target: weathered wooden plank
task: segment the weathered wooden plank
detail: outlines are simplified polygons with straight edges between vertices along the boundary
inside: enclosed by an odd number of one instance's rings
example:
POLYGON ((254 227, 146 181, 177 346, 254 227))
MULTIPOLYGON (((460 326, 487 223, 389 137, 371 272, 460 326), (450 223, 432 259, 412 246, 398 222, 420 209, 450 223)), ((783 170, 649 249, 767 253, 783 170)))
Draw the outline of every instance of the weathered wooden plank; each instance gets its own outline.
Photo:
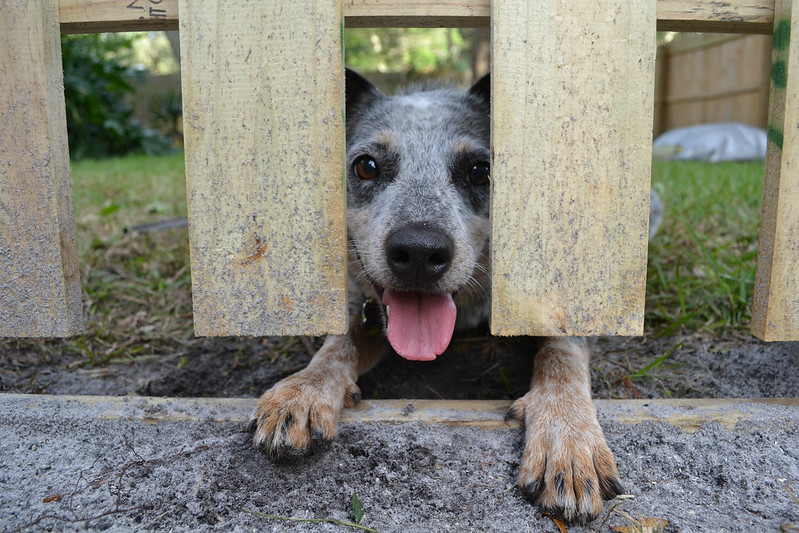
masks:
POLYGON ((715 33, 744 33, 767 34, 771 32, 774 19, 774 0, 723 0, 710 2, 702 0, 657 0, 657 7, 658 31, 698 32, 715 33))
POLYGON ((305 0, 286 2, 217 1, 202 2, 180 1, 182 70, 187 180, 195 324, 197 335, 266 335, 344 333, 346 329, 346 240, 344 167, 342 14, 340 2, 305 0))
POLYGON ((57 0, 32 0, 24 2, 3 2, 0 14, 0 151, 0 336, 56 337, 74 335, 82 330, 82 314, 70 175, 57 4, 57 0))
POLYGON ((642 334, 646 269, 655 51, 655 0, 607 0, 587 3, 582 0, 508 0, 494 3, 492 90, 492 333, 503 335, 637 335, 642 334))
MULTIPOLYGON (((36 410, 51 411, 55 409, 63 416, 85 417, 90 412, 99 420, 136 420, 151 424, 205 421, 246 424, 252 414, 254 400, 243 398, 180 398, 24 395, 26 394, 0 394, 0 411, 15 412, 36 410)), ((598 411, 606 417, 619 423, 633 425, 644 421, 669 424, 680 428, 687 433, 692 433, 704 424, 717 423, 729 431, 755 431, 777 419, 795 420, 799 399, 791 398, 769 399, 660 399, 638 400, 595 400, 598 411), (738 422, 748 422, 742 428, 738 422)), ((481 427, 485 429, 518 428, 522 424, 515 420, 504 420, 512 402, 501 400, 364 400, 354 408, 341 411, 342 424, 360 423, 377 424, 421 423, 440 425, 481 427)))
POLYGON ((59 7, 62 33, 90 33, 124 31, 143 31, 174 30, 178 28, 178 0, 59 0, 59 7))
POLYGON ((773 42, 767 160, 763 197, 757 268, 752 312, 751 333, 764 340, 799 340, 799 172, 799 59, 799 3, 788 0, 778 0, 773 42))
POLYGON ((436 0, 432 2, 420 0, 344 0, 344 7, 347 27, 488 27, 490 18, 490 0, 436 0))
MULTIPOLYGON (((490 18, 490 0, 344 0, 344 7, 347 27, 488 27, 490 18)), ((731 33, 753 33, 770 34, 773 24, 774 0, 739 0, 704 2, 697 0, 657 0, 658 31, 685 31, 731 33)), ((60 0, 62 33, 84 33, 106 31, 137 31, 175 29, 178 24, 177 0, 60 0)))

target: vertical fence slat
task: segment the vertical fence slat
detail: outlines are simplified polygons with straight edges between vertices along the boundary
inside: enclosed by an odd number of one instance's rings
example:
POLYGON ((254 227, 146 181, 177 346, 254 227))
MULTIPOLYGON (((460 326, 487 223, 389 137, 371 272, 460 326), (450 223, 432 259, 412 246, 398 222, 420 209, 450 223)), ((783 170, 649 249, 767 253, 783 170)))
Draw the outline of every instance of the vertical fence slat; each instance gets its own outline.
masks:
POLYGON ((185 136, 195 327, 197 335, 266 335, 343 333, 346 328, 346 232, 343 163, 344 154, 342 16, 341 1, 180 1, 180 19, 185 136))
POLYGON ((656 14, 654 0, 603 0, 589 3, 582 0, 498 0, 493 2, 492 135, 492 332, 501 335, 637 335, 643 331, 654 78, 656 14))
POLYGON ((777 0, 775 8, 775 25, 772 60, 768 144, 757 267, 752 314, 751 333, 764 340, 799 340, 799 3, 788 0, 777 0))
POLYGON ((0 179, 0 336, 31 337, 69 336, 81 332, 83 325, 67 139, 57 0, 28 0, 24 2, 4 2, 0 18, 0 179))

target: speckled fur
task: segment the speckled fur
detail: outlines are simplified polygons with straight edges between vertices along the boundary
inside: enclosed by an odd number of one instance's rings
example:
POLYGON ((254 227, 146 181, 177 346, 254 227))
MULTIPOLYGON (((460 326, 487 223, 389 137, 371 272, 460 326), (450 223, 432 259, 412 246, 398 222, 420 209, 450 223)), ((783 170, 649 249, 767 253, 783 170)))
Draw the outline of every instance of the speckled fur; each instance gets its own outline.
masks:
MULTIPOLYGON (((364 86, 359 98, 348 97, 347 144, 347 168, 351 169, 358 157, 367 154, 373 155, 386 170, 379 180, 362 181, 350 171, 348 175, 348 227, 350 246, 350 301, 355 302, 377 297, 373 286, 389 287, 396 284, 382 252, 387 235, 401 225, 417 222, 441 228, 453 238, 456 250, 452 266, 434 288, 434 292, 457 292, 458 321, 456 328, 474 327, 488 318, 488 283, 489 185, 471 186, 465 176, 453 172, 453 159, 467 153, 474 160, 489 160, 490 132, 488 100, 481 96, 479 84, 470 93, 431 84, 398 96, 386 97, 370 86, 364 86)), ((352 86, 352 73, 347 85, 352 86)))
MULTIPOLYGON (((400 225, 419 224, 434 226, 449 234, 454 244, 454 260, 443 276, 427 291, 456 293, 457 318, 456 329, 472 327, 488 320, 488 288, 489 186, 470 183, 463 170, 473 161, 490 160, 489 83, 486 77, 467 92, 439 86, 427 86, 393 97, 384 96, 360 76, 347 72, 347 137, 350 334, 329 337, 307 368, 281 381, 261 397, 250 425, 256 446, 270 454, 303 451, 315 436, 334 438, 341 409, 356 404, 360 397, 356 376, 374 365, 388 349, 384 336, 365 333, 361 317, 363 302, 380 297, 380 287, 397 287, 383 247, 388 235, 400 225), (375 159, 381 171, 378 179, 361 180, 352 169, 359 157, 367 155, 375 159)), ((530 392, 515 402, 508 414, 526 423, 526 441, 518 476, 519 488, 536 504, 573 522, 594 519, 602 510, 602 500, 613 498, 622 491, 613 455, 605 442, 590 395, 589 350, 583 339, 548 338, 536 355, 530 392)))

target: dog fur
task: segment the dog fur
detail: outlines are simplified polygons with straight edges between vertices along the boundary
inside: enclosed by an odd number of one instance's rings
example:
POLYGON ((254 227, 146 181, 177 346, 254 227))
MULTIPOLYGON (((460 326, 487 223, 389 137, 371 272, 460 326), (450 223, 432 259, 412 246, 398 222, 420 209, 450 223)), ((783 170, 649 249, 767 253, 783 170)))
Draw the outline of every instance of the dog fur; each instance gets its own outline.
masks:
MULTIPOLYGON (((448 325, 436 322, 451 320, 450 297, 457 310, 454 329, 470 328, 488 320, 489 300, 488 248, 489 226, 489 202, 488 163, 490 159, 489 82, 488 75, 466 92, 439 86, 424 86, 394 97, 386 97, 356 73, 346 71, 349 298, 349 334, 328 337, 306 368, 276 384, 261 397, 250 425, 256 447, 272 454, 305 450, 315 437, 336 438, 340 411, 360 401, 357 378, 390 350, 387 335, 397 352, 410 359, 431 359, 440 353, 448 325), (418 318, 396 315, 415 302, 437 308, 430 314, 435 341, 428 347, 422 334, 414 336, 406 330, 418 318), (371 304, 388 335, 370 333, 364 311, 371 304), (380 302, 389 302, 387 314, 380 302)), ((508 414, 525 423, 526 438, 518 475, 518 487, 537 505, 570 521, 588 521, 600 515, 603 499, 611 499, 622 492, 616 464, 601 430, 591 398, 588 345, 581 338, 546 338, 535 357, 530 392, 514 402, 508 414)), ((653 206, 661 206, 655 196, 653 206)))

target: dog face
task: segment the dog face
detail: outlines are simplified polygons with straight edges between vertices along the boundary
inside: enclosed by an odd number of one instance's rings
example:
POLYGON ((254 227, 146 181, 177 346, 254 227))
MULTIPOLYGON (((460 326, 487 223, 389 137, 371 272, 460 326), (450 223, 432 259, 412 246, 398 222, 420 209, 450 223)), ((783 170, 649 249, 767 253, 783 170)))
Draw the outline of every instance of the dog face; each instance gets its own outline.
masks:
POLYGON ((488 287, 487 263, 489 224, 490 167, 489 82, 487 76, 466 93, 442 87, 422 88, 396 97, 386 97, 360 76, 347 71, 347 175, 351 286, 363 297, 380 298, 387 309, 387 335, 396 352, 409 359, 430 360, 445 350, 456 324, 469 327, 483 317, 488 287))

